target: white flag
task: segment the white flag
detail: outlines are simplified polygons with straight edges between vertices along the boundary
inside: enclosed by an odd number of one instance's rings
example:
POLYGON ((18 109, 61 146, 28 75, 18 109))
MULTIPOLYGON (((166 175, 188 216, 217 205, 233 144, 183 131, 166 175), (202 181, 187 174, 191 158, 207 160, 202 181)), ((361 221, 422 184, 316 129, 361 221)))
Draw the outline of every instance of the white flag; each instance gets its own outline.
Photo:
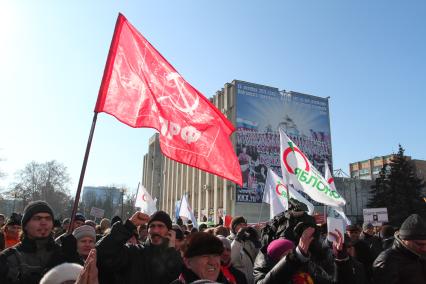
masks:
POLYGON ((280 158, 282 171, 284 176, 288 175, 290 183, 307 194, 314 200, 329 206, 344 206, 346 202, 342 196, 336 191, 330 189, 326 180, 310 162, 305 155, 289 137, 285 134, 284 130, 280 128, 280 158))
POLYGON ((198 228, 198 224, 196 219, 191 208, 187 199, 186 195, 184 195, 180 203, 179 213, 178 215, 179 217, 183 217, 192 221, 194 227, 197 228, 198 228))
MULTIPOLYGON (((328 214, 327 215, 331 217, 339 217, 345 221, 346 225, 351 225, 351 222, 347 217, 344 212, 343 208, 340 207, 330 206, 328 210, 328 214)), ((333 177, 329 168, 326 160, 324 164, 325 170, 325 176, 324 176, 329 186, 330 190, 335 191, 337 192, 333 177)))
POLYGON ((269 169, 268 168, 268 172, 265 184, 265 188, 263 198, 263 202, 270 204, 270 217, 271 219, 278 214, 288 209, 287 186, 289 186, 289 193, 290 197, 299 201, 307 205, 309 214, 312 215, 314 211, 314 205, 307 200, 290 185, 287 185, 282 178, 277 175, 273 170, 269 169))
POLYGON ((140 182, 139 186, 137 196, 136 195, 135 207, 139 207, 141 212, 150 215, 156 212, 157 211, 156 204, 156 200, 153 200, 151 196, 142 184, 140 182))

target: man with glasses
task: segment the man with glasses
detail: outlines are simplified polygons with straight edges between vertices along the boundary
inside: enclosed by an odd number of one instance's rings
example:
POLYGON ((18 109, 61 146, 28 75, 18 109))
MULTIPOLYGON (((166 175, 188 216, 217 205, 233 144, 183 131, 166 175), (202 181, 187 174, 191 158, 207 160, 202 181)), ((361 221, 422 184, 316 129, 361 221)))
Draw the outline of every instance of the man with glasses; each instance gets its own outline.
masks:
POLYGON ((98 266, 100 266, 102 271, 114 272, 120 280, 120 283, 151 283, 168 284, 178 277, 181 271, 183 264, 181 256, 175 249, 175 231, 172 230, 172 222, 170 217, 165 211, 158 211, 150 217, 142 212, 137 212, 123 224, 119 221, 113 225, 110 233, 101 239, 97 245, 98 266), (137 227, 147 224, 148 230, 148 239, 144 244, 138 245, 126 244, 127 240, 131 238, 137 227))
POLYGON ((373 266, 374 280, 378 283, 390 283, 394 284, 401 283, 407 284, 422 283, 426 283, 426 222, 422 217, 417 214, 412 214, 404 221, 398 233, 395 234, 395 239, 392 248, 381 253, 374 262, 373 266))
POLYGON ((43 201, 34 201, 26 206, 24 210, 21 222, 23 233, 23 239, 19 244, 3 251, 0 255, 0 283, 5 284, 25 283, 26 284, 38 284, 43 275, 51 268, 65 262, 78 262, 79 260, 74 245, 74 251, 70 245, 69 239, 63 239, 63 248, 55 243, 52 235, 53 223, 53 212, 49 204, 43 201))

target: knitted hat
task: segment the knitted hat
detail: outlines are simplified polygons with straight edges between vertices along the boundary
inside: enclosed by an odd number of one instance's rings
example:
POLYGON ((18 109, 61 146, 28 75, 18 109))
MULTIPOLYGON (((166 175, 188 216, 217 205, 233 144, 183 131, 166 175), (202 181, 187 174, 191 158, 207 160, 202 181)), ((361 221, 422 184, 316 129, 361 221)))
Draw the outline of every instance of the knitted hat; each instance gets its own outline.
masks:
POLYGON ((400 238, 404 240, 426 240, 426 223, 424 219, 422 218, 417 214, 412 214, 403 222, 400 228, 399 233, 400 238))
POLYGON ((289 250, 294 248, 295 246, 293 242, 287 239, 276 239, 269 244, 267 248, 267 254, 272 260, 276 262, 279 261, 283 253, 289 250))
POLYGON ((95 221, 91 220, 86 220, 85 223, 85 225, 88 225, 94 227, 92 228, 96 228, 96 224, 95 221))
POLYGON ((51 215, 51 216, 53 220, 54 216, 53 211, 48 203, 44 201, 39 200, 30 203, 25 207, 21 221, 22 227, 26 227, 25 226, 32 217, 34 215, 38 213, 47 213, 51 215))
POLYGON ((85 216, 81 213, 76 213, 74 221, 80 221, 84 222, 86 221, 85 216))
POLYGON ((96 240, 96 234, 95 230, 92 226, 88 225, 82 225, 74 230, 72 234, 73 234, 76 239, 78 240, 84 237, 90 237, 96 240))
POLYGON ((221 255, 224 249, 222 241, 213 235, 208 233, 202 232, 198 232, 190 235, 187 248, 184 254, 184 257, 189 258, 196 256, 207 255, 221 255))
POLYGON ((169 230, 172 228, 172 222, 170 217, 166 212, 162 211, 158 211, 156 212, 150 216, 150 219, 148 223, 148 228, 151 222, 152 223, 154 221, 159 221, 165 224, 169 230))
POLYGON ((76 281, 80 273, 83 268, 81 265, 73 263, 64 263, 57 266, 56 266, 47 272, 40 281, 40 284, 58 284, 62 283, 66 281, 76 281))
POLYGON ((234 233, 238 233, 235 230, 236 226, 243 223, 246 224, 247 224, 247 223, 246 219, 242 216, 238 216, 234 218, 233 217, 231 224, 231 231, 234 233))
POLYGON ((69 224, 70 224, 70 220, 71 222, 70 218, 66 218, 62 221, 62 225, 69 224))
POLYGON ((221 235, 219 235, 215 236, 221 240, 223 245, 225 249, 231 250, 231 244, 229 240, 225 237, 221 235))
POLYGON ((12 214, 12 216, 7 220, 6 225, 9 226, 17 225, 21 225, 21 218, 20 216, 16 214, 12 214))

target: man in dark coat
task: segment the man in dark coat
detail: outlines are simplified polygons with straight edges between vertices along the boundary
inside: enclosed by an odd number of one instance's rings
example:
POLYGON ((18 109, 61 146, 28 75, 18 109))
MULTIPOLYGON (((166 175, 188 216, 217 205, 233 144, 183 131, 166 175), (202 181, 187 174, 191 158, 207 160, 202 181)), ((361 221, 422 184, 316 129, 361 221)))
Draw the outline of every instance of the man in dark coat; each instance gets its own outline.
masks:
POLYGON ((363 225, 363 230, 360 235, 360 240, 364 241, 368 246, 370 250, 373 260, 382 252, 382 244, 380 238, 374 235, 374 226, 370 223, 366 223, 364 224, 363 225))
POLYGON ((170 284, 187 284, 202 280, 206 280, 209 282, 202 282, 205 283, 209 283, 213 282, 218 283, 229 284, 228 280, 223 276, 221 269, 221 255, 224 249, 221 241, 216 237, 208 233, 202 232, 198 232, 190 235, 187 247, 184 253, 184 260, 185 266, 182 272, 176 280, 170 284))
POLYGON ((56 244, 52 236, 53 222, 53 212, 49 204, 43 201, 36 201, 27 205, 24 211, 21 223, 23 230, 23 237, 22 242, 15 246, 4 250, 0 255, 0 283, 5 284, 13 284, 17 283, 28 284, 38 284, 43 275, 51 268, 65 262, 78 262, 79 260, 76 250, 76 242, 73 236, 64 237, 62 247, 56 244))
POLYGON ((385 250, 391 248, 393 244, 395 238, 394 237, 395 231, 391 225, 386 225, 382 226, 380 233, 382 240, 382 250, 385 250))
POLYGON ((172 229, 172 222, 169 215, 162 211, 158 211, 150 217, 142 212, 137 212, 123 224, 117 221, 113 226, 110 233, 101 239, 97 245, 97 259, 100 272, 105 271, 112 272, 120 279, 120 283, 145 283, 168 284, 177 278, 182 269, 183 263, 180 254, 175 249, 175 233, 172 229), (133 234, 137 227, 148 223, 148 230, 149 238, 144 244, 140 245, 126 244, 133 234))
POLYGON ((399 284, 399 283, 412 284, 426 283, 426 221, 417 214, 412 214, 404 221, 398 233, 395 234, 395 239, 392 248, 381 253, 374 262, 373 269, 374 283, 399 284))

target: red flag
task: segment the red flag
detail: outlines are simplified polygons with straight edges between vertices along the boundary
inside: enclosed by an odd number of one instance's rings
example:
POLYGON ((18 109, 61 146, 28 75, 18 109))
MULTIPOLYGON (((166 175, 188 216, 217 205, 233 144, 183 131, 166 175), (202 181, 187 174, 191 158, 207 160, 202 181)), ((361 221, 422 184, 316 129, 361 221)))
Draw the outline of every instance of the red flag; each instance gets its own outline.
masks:
POLYGON ((229 137, 235 129, 223 114, 206 98, 186 81, 170 64, 127 20, 123 15, 119 14, 98 97, 95 112, 105 112, 114 116, 120 121, 132 127, 148 127, 157 129, 160 133, 160 143, 163 154, 168 157, 181 163, 189 165, 222 177, 242 185, 242 179, 241 170, 231 142, 229 137))

